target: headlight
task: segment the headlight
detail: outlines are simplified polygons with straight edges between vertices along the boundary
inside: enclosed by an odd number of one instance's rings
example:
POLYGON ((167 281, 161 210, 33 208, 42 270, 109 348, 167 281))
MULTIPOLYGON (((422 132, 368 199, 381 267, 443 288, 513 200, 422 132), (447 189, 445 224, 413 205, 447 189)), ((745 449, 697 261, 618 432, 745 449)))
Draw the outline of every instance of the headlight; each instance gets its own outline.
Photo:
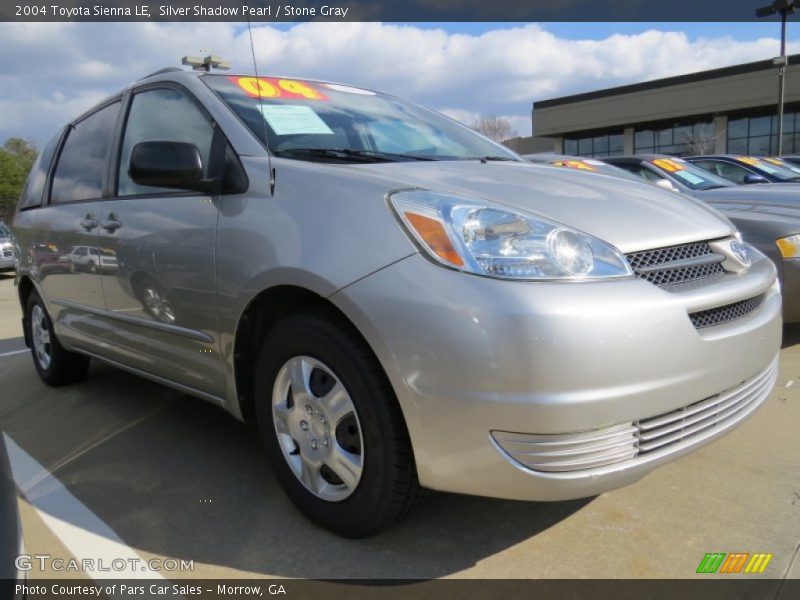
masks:
POLYGON ((390 203, 402 222, 421 248, 434 260, 448 267, 480 275, 509 279, 530 280, 579 280, 631 276, 632 271, 626 260, 617 249, 592 236, 532 214, 524 214, 500 205, 424 190, 410 190, 391 193, 390 203))
POLYGON ((800 234, 796 234, 776 240, 777 245, 783 258, 800 258, 800 234))

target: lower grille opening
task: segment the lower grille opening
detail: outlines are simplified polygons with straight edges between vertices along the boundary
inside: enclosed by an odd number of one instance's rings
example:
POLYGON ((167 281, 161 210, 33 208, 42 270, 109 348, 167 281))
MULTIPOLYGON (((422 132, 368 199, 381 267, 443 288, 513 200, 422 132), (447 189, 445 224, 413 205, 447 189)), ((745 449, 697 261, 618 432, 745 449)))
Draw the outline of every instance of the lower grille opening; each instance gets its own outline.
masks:
POLYGON ((588 431, 558 434, 535 434, 492 430, 491 435, 495 442, 510 459, 533 471, 559 473, 587 470, 623 462, 634 463, 652 453, 661 453, 682 448, 709 433, 724 431, 737 423, 744 415, 753 410, 766 399, 773 387, 777 376, 777 359, 771 365, 755 376, 728 390, 669 412, 607 427, 588 431))
POLYGON ((732 321, 745 316, 755 310, 763 303, 765 296, 762 294, 752 298, 722 306, 689 314, 690 319, 695 328, 699 329, 718 325, 732 321))

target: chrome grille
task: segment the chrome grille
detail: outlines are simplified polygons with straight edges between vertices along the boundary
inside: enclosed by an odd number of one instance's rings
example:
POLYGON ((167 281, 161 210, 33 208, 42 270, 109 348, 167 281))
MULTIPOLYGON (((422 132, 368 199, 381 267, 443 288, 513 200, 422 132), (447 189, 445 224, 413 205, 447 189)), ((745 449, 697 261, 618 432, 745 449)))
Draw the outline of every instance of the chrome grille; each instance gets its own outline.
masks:
POLYGON ((714 252, 706 241, 631 253, 626 255, 627 260, 637 276, 661 287, 673 285, 724 274, 725 271, 721 264, 725 257, 714 252))
POLYGON ((728 429, 753 410, 767 397, 775 382, 778 363, 776 359, 771 365, 754 377, 729 390, 667 413, 591 431, 561 434, 532 434, 492 431, 492 438, 502 451, 517 463, 532 470, 553 473, 587 470, 616 463, 627 462, 633 464, 655 451, 666 452, 672 447, 679 449, 700 441, 705 437, 728 429))
POLYGON ((763 303, 765 297, 762 293, 761 295, 741 301, 718 307, 689 314, 690 319, 695 328, 699 329, 729 322, 747 315, 755 310, 763 303))
POLYGON ((755 377, 733 389, 666 414, 641 420, 636 423, 639 441, 638 445, 640 456, 672 444, 691 439, 695 436, 714 428, 722 429, 733 422, 740 413, 750 407, 755 408, 768 394, 771 390, 777 375, 777 360, 772 365, 755 377))

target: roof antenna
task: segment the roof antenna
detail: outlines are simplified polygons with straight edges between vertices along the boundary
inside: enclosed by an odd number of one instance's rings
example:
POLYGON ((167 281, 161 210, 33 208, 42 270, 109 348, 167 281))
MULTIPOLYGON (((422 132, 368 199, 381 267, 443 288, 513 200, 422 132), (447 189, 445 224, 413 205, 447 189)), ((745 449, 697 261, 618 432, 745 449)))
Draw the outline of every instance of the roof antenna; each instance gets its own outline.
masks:
POLYGON ((194 71, 204 71, 209 72, 213 69, 222 70, 228 70, 232 67, 229 61, 218 56, 212 55, 207 55, 206 57, 202 58, 187 55, 187 56, 182 57, 181 64, 191 66, 194 71))
MULTIPOLYGON (((261 86, 257 84, 259 108, 262 117, 264 140, 267 150, 267 155, 269 166, 269 182, 271 195, 274 195, 276 176, 275 170, 271 164, 271 152, 269 148, 269 134, 266 120, 263 116, 263 98, 261 92, 261 86)), ((249 39, 255 78, 259 78, 251 25, 249 14, 245 13, 246 14, 249 39)))

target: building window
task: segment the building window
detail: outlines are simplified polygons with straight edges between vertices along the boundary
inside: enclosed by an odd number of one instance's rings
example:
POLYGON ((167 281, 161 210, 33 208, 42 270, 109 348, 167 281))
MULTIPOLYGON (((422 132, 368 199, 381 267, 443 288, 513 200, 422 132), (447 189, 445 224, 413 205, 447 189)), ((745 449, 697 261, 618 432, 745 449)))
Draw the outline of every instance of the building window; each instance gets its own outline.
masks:
POLYGON ((624 154, 623 135, 621 132, 613 132, 596 135, 590 135, 567 137, 564 138, 564 154, 569 155, 576 155, 594 157, 606 157, 624 154))
MULTIPOLYGON (((734 154, 757 155, 774 155, 778 153, 777 143, 778 129, 777 115, 762 114, 750 116, 744 116, 733 119, 729 118, 728 125, 728 133, 727 152, 734 154)), ((784 113, 783 154, 800 153, 800 113, 788 111, 784 113)))
POLYGON ((693 123, 677 123, 653 129, 645 128, 634 130, 634 153, 658 153, 679 156, 685 156, 699 154, 708 154, 714 151, 715 141, 713 122, 708 121, 702 121, 693 123))

